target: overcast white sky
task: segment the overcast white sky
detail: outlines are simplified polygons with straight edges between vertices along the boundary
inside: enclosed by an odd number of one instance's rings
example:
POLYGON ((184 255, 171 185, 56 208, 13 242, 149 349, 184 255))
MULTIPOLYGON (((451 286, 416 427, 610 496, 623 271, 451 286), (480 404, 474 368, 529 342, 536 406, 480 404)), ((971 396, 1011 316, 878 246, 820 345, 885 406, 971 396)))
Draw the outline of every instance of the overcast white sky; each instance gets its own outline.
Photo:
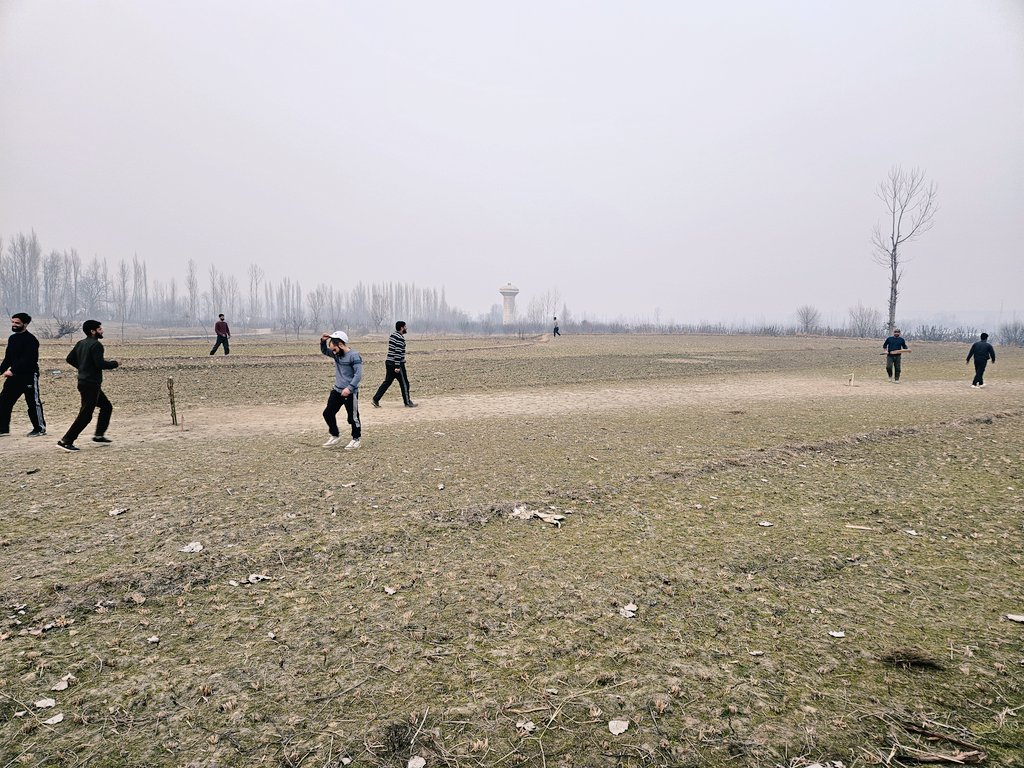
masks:
POLYGON ((520 301, 555 287, 577 317, 659 316, 678 321, 787 319, 805 302, 840 320, 858 300, 885 310, 888 277, 870 258, 870 231, 883 212, 873 193, 891 165, 919 166, 940 186, 935 228, 911 246, 900 316, 1024 312, 1024 3, 1019 0, 901 0, 698 2, 563 2, 227 0, 0 0, 0 237, 35 229, 45 250, 76 248, 83 257, 145 258, 154 277, 179 276, 188 257, 243 275, 255 261, 274 279, 290 274, 305 286, 396 280, 446 288, 451 302, 476 315, 501 300, 497 288, 510 280, 521 288, 520 301))

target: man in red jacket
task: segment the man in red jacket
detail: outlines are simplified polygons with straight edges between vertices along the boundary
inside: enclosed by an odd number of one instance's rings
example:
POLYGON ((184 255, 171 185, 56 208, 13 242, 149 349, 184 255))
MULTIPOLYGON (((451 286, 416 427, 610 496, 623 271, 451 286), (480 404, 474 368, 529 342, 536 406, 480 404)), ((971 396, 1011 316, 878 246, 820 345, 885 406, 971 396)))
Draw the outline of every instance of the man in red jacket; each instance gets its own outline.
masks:
POLYGON ((215 332, 217 336, 217 340, 209 355, 214 355, 219 347, 223 345, 224 351, 224 355, 230 354, 229 346, 230 330, 223 314, 219 314, 219 319, 215 324, 215 332))

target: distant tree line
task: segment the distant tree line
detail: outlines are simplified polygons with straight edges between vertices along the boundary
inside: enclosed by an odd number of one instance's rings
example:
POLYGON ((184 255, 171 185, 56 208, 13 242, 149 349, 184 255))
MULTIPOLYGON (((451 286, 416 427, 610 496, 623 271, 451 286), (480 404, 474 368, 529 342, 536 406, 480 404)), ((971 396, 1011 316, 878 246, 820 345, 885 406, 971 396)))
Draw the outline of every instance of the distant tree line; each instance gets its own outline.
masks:
POLYGON ((194 259, 188 260, 182 279, 150 280, 146 261, 136 256, 112 265, 98 257, 84 261, 75 250, 51 251, 45 255, 35 232, 0 241, 0 303, 9 313, 23 311, 51 320, 49 334, 56 335, 71 332, 83 318, 103 318, 109 327, 132 325, 187 328, 208 325, 221 312, 238 326, 266 327, 298 334, 304 329, 341 328, 379 330, 402 318, 421 330, 469 330, 473 324, 465 313, 447 303, 444 289, 424 288, 404 283, 358 283, 346 291, 321 283, 305 291, 297 280, 286 277, 277 282, 267 279, 261 266, 250 265, 243 280, 210 264, 203 274, 194 259))

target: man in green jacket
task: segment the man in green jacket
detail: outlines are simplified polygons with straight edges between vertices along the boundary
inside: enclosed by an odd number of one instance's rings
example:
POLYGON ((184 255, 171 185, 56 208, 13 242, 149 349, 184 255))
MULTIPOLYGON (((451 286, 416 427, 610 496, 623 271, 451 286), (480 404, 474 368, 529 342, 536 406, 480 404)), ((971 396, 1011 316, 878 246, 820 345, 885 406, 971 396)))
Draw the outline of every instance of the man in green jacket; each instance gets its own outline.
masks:
POLYGON ((118 361, 105 361, 102 340, 103 336, 103 328, 101 322, 94 320, 86 320, 82 327, 86 337, 78 342, 66 358, 67 362, 78 370, 78 389, 81 401, 80 410, 76 419, 57 445, 65 451, 74 452, 81 450, 73 443, 92 419, 94 410, 99 407, 99 414, 95 435, 91 440, 98 443, 108 443, 113 442, 104 435, 109 425, 113 407, 102 390, 103 371, 118 368, 118 361))

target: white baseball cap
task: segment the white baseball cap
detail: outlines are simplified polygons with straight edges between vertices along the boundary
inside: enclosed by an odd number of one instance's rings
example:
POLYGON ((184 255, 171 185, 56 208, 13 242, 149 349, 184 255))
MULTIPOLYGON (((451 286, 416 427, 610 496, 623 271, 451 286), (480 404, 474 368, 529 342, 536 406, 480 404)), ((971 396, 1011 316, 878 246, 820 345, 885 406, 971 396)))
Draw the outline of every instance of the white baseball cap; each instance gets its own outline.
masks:
POLYGON ((340 341, 347 345, 349 341, 349 337, 345 332, 341 331, 336 331, 331 334, 329 338, 335 340, 340 341))

